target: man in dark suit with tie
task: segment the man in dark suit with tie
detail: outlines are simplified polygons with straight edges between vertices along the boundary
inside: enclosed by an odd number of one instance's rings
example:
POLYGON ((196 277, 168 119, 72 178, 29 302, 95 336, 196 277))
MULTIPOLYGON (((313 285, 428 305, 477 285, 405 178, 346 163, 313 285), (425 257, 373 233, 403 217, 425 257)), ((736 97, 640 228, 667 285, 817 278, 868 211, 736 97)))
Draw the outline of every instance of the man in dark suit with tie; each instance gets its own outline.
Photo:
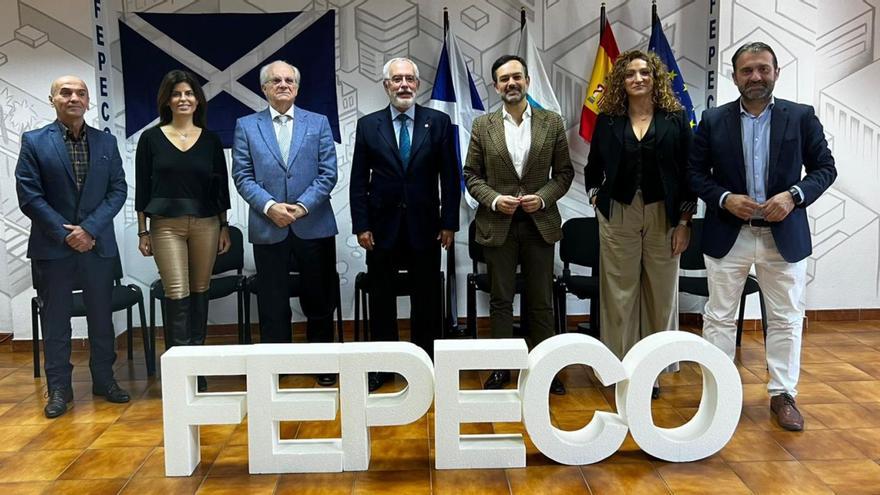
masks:
POLYGON ((691 187, 707 205, 702 243, 709 282, 709 299, 704 312, 703 336, 734 359, 735 353, 735 317, 743 286, 753 264, 767 305, 766 354, 769 382, 770 408, 782 428, 795 431, 803 430, 804 420, 795 403, 799 373, 807 257, 812 251, 810 233, 806 210, 833 182, 837 174, 821 125, 812 107, 772 97, 772 92, 780 71, 772 47, 760 42, 750 42, 740 47, 732 57, 733 77, 742 97, 736 101, 705 111, 694 139, 688 168, 691 187))
MULTIPOLYGON (((439 286, 441 248, 450 249, 459 223, 460 182, 452 126, 446 114, 414 104, 419 85, 419 73, 415 63, 406 58, 395 58, 385 64, 383 84, 391 105, 358 120, 350 183, 350 201, 353 230, 360 245, 366 250, 370 285, 370 310, 372 338, 378 341, 398 341, 395 286, 394 281, 399 267, 407 270, 411 284, 411 340, 433 355, 433 339, 440 337, 442 296, 439 286)), ((386 378, 384 374, 372 373, 369 378, 370 391, 379 388, 386 378)))
POLYGON ((53 418, 64 414, 73 398, 71 379, 71 322, 72 290, 82 287, 87 316, 93 394, 103 396, 110 402, 122 403, 130 401, 129 394, 118 386, 113 374, 115 336, 112 323, 111 299, 115 258, 119 255, 112 220, 126 201, 127 187, 115 137, 85 124, 84 115, 88 108, 89 96, 85 83, 75 76, 65 76, 53 81, 49 99, 56 111, 57 120, 44 127, 23 134, 18 162, 15 171, 17 193, 21 210, 32 222, 27 254, 31 260, 39 297, 43 304, 41 314, 48 395, 48 402, 44 409, 46 417, 53 418))
MULTIPOLYGON (((327 117, 296 107, 294 103, 299 87, 300 75, 299 70, 283 61, 275 61, 260 69, 260 83, 270 105, 267 109, 238 119, 234 134, 232 175, 239 193, 250 206, 248 231, 260 284, 257 296, 262 344, 292 342, 290 305, 288 287, 289 260, 293 257, 297 260, 303 285, 307 288, 299 299, 307 320, 307 337, 309 342, 330 342, 333 338, 333 312, 336 304, 335 243, 337 227, 329 196, 337 181, 337 162, 334 142, 327 117)), ((321 386, 333 386, 337 375, 323 374, 316 377, 321 386)))

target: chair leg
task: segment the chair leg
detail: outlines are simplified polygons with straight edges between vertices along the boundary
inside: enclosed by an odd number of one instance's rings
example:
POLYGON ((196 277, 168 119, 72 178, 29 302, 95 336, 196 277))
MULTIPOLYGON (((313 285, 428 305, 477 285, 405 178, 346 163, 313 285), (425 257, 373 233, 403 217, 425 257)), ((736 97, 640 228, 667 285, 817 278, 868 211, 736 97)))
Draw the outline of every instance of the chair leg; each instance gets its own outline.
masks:
POLYGON ((559 318, 558 319, 559 323, 560 333, 568 333, 567 316, 567 293, 564 287, 560 287, 556 295, 559 314, 559 318))
POLYGON ((739 315, 737 322, 736 333, 736 347, 740 347, 741 345, 743 329, 743 322, 745 309, 746 299, 746 295, 744 290, 740 298, 739 315))
POLYGON ((767 317, 765 303, 763 293, 759 288, 758 293, 761 313, 762 325, 762 331, 765 344, 766 343, 767 331, 767 317))
POLYGON ((370 341, 371 339, 370 321, 369 302, 369 298, 368 294, 366 290, 361 292, 361 303, 363 311, 363 320, 362 320, 364 328, 364 341, 370 341))
POLYGON ((245 328, 243 318, 243 307, 244 291, 240 290, 236 292, 237 312, 238 334, 239 334, 238 338, 239 344, 244 344, 246 340, 245 337, 245 328))
POLYGON ((151 328, 147 326, 146 316, 143 299, 138 302, 138 306, 141 326, 142 330, 142 336, 144 348, 144 352, 147 369, 148 377, 155 376, 155 336, 151 328))
POLYGON ((126 311, 127 325, 127 357, 129 361, 133 361, 133 321, 132 314, 133 312, 131 307, 128 307, 126 311))
POLYGON ((245 291, 243 295, 243 301, 244 315, 243 319, 244 323, 244 328, 243 330, 246 344, 251 344, 250 335, 251 326, 250 321, 250 291, 245 291))
POLYGON ((559 305, 558 292, 554 286, 552 293, 552 300, 554 320, 554 334, 556 335, 560 334, 561 329, 560 318, 559 305))
POLYGON ((361 289, 356 286, 354 297, 354 320, 353 322, 354 338, 355 342, 360 340, 360 293, 361 289))
POLYGON ((34 377, 37 378, 41 376, 40 363, 40 343, 39 312, 39 305, 36 299, 32 298, 31 302, 32 324, 32 345, 34 369, 34 377))
POLYGON ((341 305, 341 290, 339 278, 337 273, 337 282, 336 305, 337 327, 338 339, 339 343, 344 343, 344 328, 341 305))
POLYGON ((467 330, 473 339, 477 337, 476 308, 476 288, 472 280, 468 280, 467 288, 466 303, 467 313, 466 317, 467 321, 467 330))

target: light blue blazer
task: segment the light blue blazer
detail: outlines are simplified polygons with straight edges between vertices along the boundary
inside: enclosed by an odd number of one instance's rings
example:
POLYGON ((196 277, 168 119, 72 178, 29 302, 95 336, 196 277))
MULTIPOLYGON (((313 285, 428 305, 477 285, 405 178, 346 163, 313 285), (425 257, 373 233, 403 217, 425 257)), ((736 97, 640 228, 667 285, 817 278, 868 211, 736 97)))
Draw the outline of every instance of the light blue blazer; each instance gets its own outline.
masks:
POLYGON ((338 232, 329 196, 337 181, 337 162, 334 142, 328 120, 325 116, 295 107, 293 136, 287 164, 283 162, 268 109, 238 119, 234 134, 232 176, 239 193, 250 206, 248 234, 252 244, 275 244, 287 238, 289 228, 300 239, 314 239, 335 236, 338 232), (278 228, 262 211, 269 199, 290 204, 302 203, 309 213, 286 228, 278 228))

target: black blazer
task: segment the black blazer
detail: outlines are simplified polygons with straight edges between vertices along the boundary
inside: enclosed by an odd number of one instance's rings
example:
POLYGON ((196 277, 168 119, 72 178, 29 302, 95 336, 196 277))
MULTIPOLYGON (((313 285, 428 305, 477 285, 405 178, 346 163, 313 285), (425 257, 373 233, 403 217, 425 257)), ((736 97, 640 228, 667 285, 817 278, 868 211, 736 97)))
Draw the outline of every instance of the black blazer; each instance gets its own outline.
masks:
MULTIPOLYGON (((797 262, 810 255, 812 251, 809 227, 805 208, 816 200, 833 182, 837 175, 833 157, 828 149, 822 126, 815 114, 813 107, 776 98, 771 114, 767 193, 769 198, 796 185, 803 191, 803 201, 783 221, 773 224, 771 228, 778 250, 787 262, 797 262), (808 173, 801 178, 803 168, 808 173)), ((740 114, 740 101, 736 101, 705 111, 694 140, 688 167, 691 186, 707 206, 702 243, 704 253, 715 258, 722 258, 730 251, 744 222, 718 206, 721 195, 727 191, 738 194, 747 194, 740 114)))
MULTIPOLYGON (((692 139, 692 133, 687 115, 684 111, 672 113, 657 109, 654 116, 656 155, 665 194, 665 204, 667 217, 672 225, 680 219, 682 202, 688 201, 695 202, 696 197, 687 185, 686 174, 687 159, 692 139)), ((613 116, 603 113, 598 116, 584 173, 586 190, 599 187, 597 195, 597 209, 606 219, 610 219, 611 194, 624 158, 624 133, 629 122, 628 116, 613 116)))
POLYGON ((388 250, 396 244, 402 220, 406 222, 409 245, 417 249, 424 249, 436 244, 440 229, 457 231, 459 227, 459 205, 461 194, 461 185, 454 129, 447 114, 416 104, 409 164, 405 170, 399 154, 389 107, 362 117, 357 124, 349 189, 353 233, 357 235, 365 231, 372 231, 376 246, 388 250))

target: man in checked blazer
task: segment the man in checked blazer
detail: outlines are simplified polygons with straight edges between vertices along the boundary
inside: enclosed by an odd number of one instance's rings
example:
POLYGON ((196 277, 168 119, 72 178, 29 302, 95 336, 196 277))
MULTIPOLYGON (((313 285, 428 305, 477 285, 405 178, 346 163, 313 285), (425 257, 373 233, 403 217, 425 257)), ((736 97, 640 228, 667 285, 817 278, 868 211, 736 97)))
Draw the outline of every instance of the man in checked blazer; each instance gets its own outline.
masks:
MULTIPOLYGON (((526 97, 530 79, 525 61, 521 57, 507 55, 499 58, 492 66, 492 76, 495 89, 503 101, 503 109, 480 117, 474 121, 464 174, 469 193, 479 202, 476 218, 476 240, 484 249, 491 281, 490 318, 493 338, 508 338, 512 336, 513 314, 512 310, 517 266, 521 265, 525 280, 526 314, 529 324, 531 344, 535 345, 553 335, 552 291, 555 243, 562 238, 560 214, 556 203, 568 190, 574 177, 563 120, 560 115, 530 105, 526 97)), ((498 389, 510 381, 510 371, 497 369, 483 385, 488 389, 498 389)), ((561 382, 554 378, 550 392, 564 394, 565 390, 561 382)))

